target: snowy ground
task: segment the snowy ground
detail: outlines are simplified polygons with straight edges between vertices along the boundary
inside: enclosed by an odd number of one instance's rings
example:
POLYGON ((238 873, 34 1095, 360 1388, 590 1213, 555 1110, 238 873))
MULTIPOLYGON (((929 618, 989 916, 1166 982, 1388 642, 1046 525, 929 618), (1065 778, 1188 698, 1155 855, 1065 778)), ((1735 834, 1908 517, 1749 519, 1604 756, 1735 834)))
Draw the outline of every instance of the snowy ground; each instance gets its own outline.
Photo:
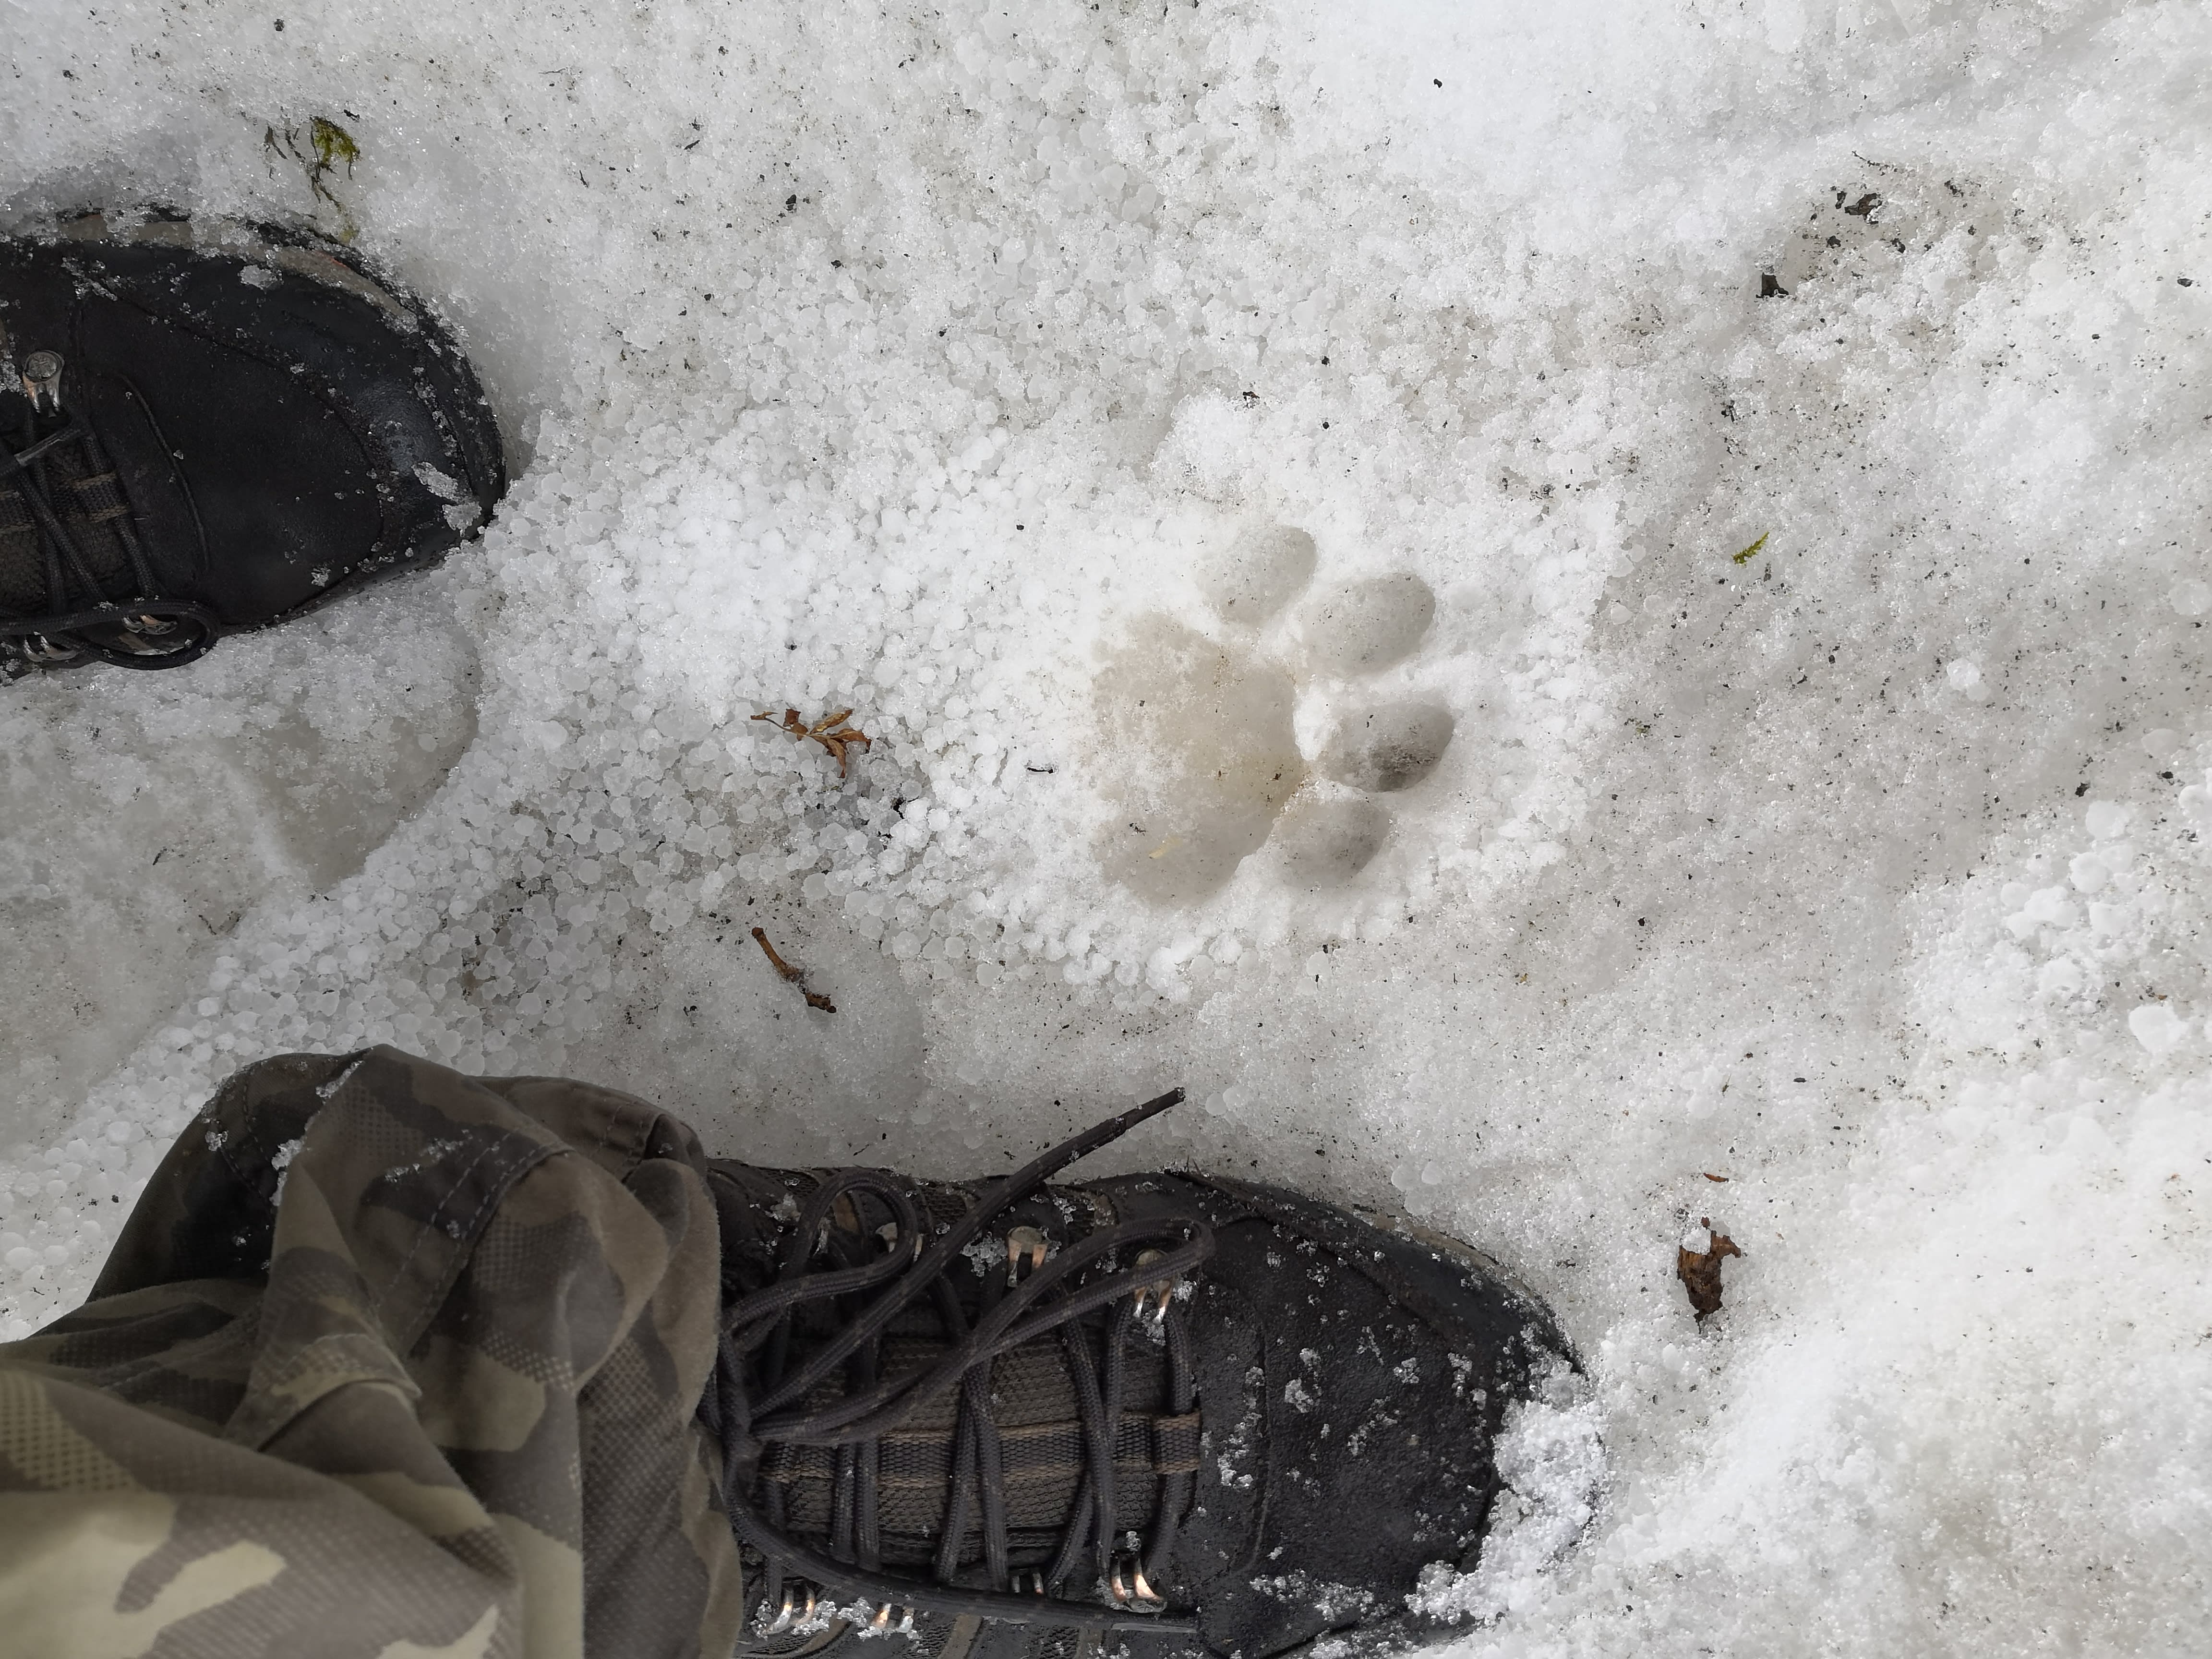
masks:
MULTIPOLYGON (((0 988, 8 996, 0 1328, 18 1334, 76 1299, 159 1147, 231 1066, 266 1052, 392 1041, 475 1070, 565 1070, 667 1103, 729 1152, 986 1168, 1173 1081, 1194 1098, 1117 1158, 1225 1166, 1404 1207, 1482 1243, 1556 1303, 1585 1357, 1608 1473, 1583 1542, 1540 1573, 1542 1514, 1468 1586, 1470 1655, 2201 1652, 2212 1540, 2212 1139, 2206 425, 2212 417, 2212 19, 2199 7, 1881 0, 1507 8, 1237 4, 430 6, 5 2, 0 197, 18 215, 134 198, 245 214, 312 210, 301 169, 265 157, 264 130, 326 116, 361 145, 337 191, 365 246, 449 309, 493 389, 520 480, 480 551, 179 673, 19 684, 0 699, 0 988), (1720 1316, 1693 1326, 1674 1255, 1705 1217, 1741 1244, 1720 1316), (850 771, 750 714, 852 711, 873 741, 850 771), (755 925, 837 1003, 814 1013, 767 968, 755 925)), ((1571 1491, 1530 1444, 1520 1479, 1532 1502, 1571 1491)))

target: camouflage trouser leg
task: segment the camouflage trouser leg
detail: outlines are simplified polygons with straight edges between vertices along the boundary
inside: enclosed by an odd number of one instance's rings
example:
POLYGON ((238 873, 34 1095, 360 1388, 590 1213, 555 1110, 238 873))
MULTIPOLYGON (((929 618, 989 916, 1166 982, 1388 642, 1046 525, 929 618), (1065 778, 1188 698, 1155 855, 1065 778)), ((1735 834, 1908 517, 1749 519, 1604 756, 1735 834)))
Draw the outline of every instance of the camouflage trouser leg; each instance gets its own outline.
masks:
POLYGON ((480 1080, 381 1048, 356 1056, 272 1059, 232 1078, 160 1166, 84 1307, 0 1352, 0 1651, 46 1656, 464 1656, 726 1655, 738 1627, 739 1567, 708 1473, 716 1455, 692 1417, 713 1358, 719 1301, 718 1235, 699 1145, 685 1126, 626 1096, 557 1079, 480 1080))

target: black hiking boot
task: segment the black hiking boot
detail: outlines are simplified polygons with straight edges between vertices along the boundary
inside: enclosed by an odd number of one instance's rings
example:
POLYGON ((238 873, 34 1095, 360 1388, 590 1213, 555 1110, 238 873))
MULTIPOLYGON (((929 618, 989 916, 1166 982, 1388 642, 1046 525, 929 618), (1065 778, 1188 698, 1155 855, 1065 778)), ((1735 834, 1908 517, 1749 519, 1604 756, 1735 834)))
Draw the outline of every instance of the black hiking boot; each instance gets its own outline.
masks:
POLYGON ((287 620, 380 574, 435 560, 475 534, 506 489, 498 434, 471 369, 437 319, 343 247, 310 234, 156 217, 115 227, 96 214, 67 222, 52 240, 0 239, 0 678, 99 661, 134 668, 173 667, 198 659, 222 635, 287 620))
POLYGON ((1573 1362, 1548 1312, 1464 1245, 1274 1189, 1213 1176, 1159 1174, 1048 1188, 1048 1176, 1179 1099, 1180 1091, 1079 1135, 1004 1181, 931 1184, 874 1169, 786 1172, 720 1161, 710 1165, 723 1236, 726 1336, 700 1417, 725 1449, 724 1502, 747 1561, 749 1623, 740 1654, 810 1656, 856 1635, 902 1632, 933 1659, 1054 1659, 1376 1653, 1409 1644, 1431 1631, 1407 1604, 1426 1566, 1474 1567, 1499 1484, 1492 1450, 1507 1408, 1573 1362))

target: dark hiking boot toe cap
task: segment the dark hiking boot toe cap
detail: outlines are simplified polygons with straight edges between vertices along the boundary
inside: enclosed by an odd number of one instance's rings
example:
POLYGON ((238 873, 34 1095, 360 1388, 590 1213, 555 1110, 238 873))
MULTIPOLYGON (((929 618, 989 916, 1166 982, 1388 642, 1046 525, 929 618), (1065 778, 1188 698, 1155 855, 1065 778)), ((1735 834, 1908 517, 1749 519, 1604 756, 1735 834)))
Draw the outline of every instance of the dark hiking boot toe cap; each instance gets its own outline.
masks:
POLYGON ((1549 1313, 1473 1249, 1390 1218, 1364 1218, 1304 1196, 1224 1177, 1149 1176, 1103 1185, 1123 1217, 1158 1206, 1200 1208, 1212 1227, 1216 1249, 1188 1304, 1201 1353, 1255 1352, 1255 1372, 1233 1381, 1213 1366, 1204 1393, 1209 1466, 1201 1474, 1197 1515, 1186 1529, 1182 1557, 1206 1578, 1183 1587, 1199 1603, 1201 1631, 1213 1648, 1262 1659, 1331 1633, 1403 1634, 1407 1601, 1427 1566, 1474 1561, 1498 1487, 1493 1448, 1506 1408, 1571 1357, 1549 1313))
POLYGON ((17 454, 59 434, 32 466, 0 477, 0 611, 13 637, 58 632, 35 624, 154 600, 219 634, 282 621, 383 572, 436 560, 476 534, 507 484, 496 428, 469 364, 434 314, 336 243, 275 228, 154 218, 127 225, 87 215, 50 240, 0 240, 0 328, 15 360, 49 352, 62 364, 53 398, 34 404, 11 374, 0 386, 0 438, 17 454), (110 478, 95 501, 83 492, 110 478))

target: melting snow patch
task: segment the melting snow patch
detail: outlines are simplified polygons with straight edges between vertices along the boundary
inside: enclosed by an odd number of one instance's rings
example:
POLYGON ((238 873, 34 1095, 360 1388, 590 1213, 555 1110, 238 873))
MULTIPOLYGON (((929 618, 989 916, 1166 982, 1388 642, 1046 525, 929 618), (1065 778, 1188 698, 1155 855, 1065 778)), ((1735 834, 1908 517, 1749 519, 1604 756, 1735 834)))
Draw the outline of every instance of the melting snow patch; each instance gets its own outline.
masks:
POLYGON ((1492 1620, 1535 1601, 1548 1575, 1595 1520, 1606 1475, 1601 1413, 1592 1390, 1565 1374, 1554 1377, 1537 1398, 1510 1405, 1495 1448, 1501 1486, 1474 1571, 1462 1573, 1443 1563, 1430 1565, 1407 1605, 1423 1617, 1450 1621, 1492 1620))

